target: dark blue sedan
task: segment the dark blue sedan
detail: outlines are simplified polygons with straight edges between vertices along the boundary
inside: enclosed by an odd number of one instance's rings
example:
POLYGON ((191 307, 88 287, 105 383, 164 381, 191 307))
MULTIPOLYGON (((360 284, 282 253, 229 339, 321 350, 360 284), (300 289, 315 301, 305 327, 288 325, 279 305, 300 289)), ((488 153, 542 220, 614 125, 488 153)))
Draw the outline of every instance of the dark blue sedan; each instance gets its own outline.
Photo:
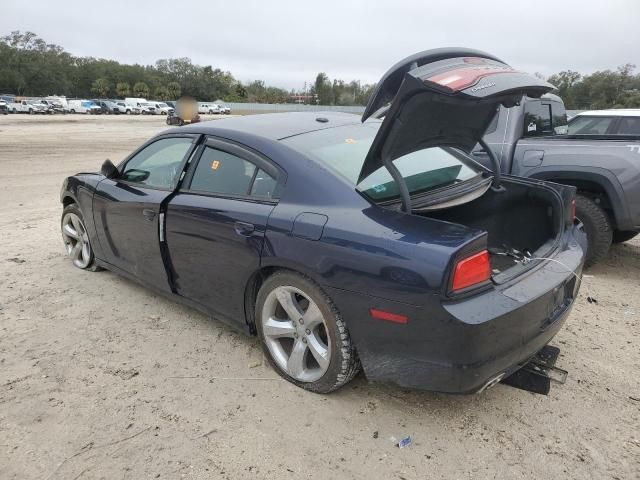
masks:
POLYGON ((67 177, 62 188, 62 234, 67 251, 76 267, 93 270, 106 268, 259 337, 275 370, 291 383, 316 392, 329 392, 347 383, 362 367, 369 380, 446 392, 477 392, 521 368, 552 339, 564 323, 577 293, 583 257, 578 228, 574 226, 574 187, 500 175, 499 165, 488 171, 466 155, 491 127, 498 105, 514 106, 524 95, 539 96, 553 88, 546 82, 516 71, 494 57, 477 51, 440 49, 412 56, 393 67, 380 81, 361 120, 354 115, 334 113, 290 113, 232 118, 171 129, 151 139, 117 166, 106 160, 100 173, 67 177))

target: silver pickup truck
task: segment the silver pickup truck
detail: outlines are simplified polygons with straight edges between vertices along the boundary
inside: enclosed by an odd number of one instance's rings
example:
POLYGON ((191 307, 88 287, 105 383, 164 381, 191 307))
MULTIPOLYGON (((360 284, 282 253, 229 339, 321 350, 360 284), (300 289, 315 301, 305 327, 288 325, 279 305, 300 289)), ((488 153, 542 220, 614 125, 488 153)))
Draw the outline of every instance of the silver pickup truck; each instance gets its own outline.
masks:
POLYGON ((503 174, 537 178, 577 187, 576 216, 583 225, 588 237, 587 265, 592 265, 606 256, 612 243, 630 240, 640 232, 640 110, 611 110, 580 113, 568 122, 563 102, 557 95, 548 94, 538 99, 528 98, 519 105, 508 109, 502 107, 485 134, 484 145, 478 144, 472 152, 473 158, 488 167, 493 162, 485 148, 491 149, 503 174))

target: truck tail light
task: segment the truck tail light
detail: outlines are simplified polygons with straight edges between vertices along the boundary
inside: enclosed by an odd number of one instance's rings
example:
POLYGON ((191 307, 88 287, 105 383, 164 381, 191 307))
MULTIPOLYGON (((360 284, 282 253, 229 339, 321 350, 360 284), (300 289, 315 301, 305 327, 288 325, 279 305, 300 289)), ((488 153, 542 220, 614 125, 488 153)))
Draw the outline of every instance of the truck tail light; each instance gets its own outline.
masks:
POLYGON ((454 271, 452 286, 452 291, 458 291, 489 280, 491 276, 491 269, 488 251, 484 250, 462 259, 457 262, 454 271))

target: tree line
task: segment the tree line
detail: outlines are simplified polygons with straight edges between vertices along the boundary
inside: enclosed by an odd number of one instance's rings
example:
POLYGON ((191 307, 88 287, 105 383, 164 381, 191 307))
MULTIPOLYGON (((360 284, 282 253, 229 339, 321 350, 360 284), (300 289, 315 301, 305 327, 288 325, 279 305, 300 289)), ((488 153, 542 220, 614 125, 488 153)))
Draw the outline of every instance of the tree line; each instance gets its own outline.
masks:
POLYGON ((595 72, 589 75, 582 75, 577 72, 568 70, 555 74, 548 78, 549 82, 558 88, 557 93, 563 100, 567 109, 576 109, 580 110, 589 109, 624 108, 640 108, 640 74, 633 74, 636 66, 632 64, 627 64, 618 67, 616 71, 607 70, 595 72))
MULTIPOLYGON (((347 82, 337 79, 332 80, 322 72, 300 92, 267 85, 261 79, 245 83, 234 78, 232 74, 210 66, 194 65, 189 58, 160 59, 154 65, 122 64, 114 60, 74 56, 60 46, 48 43, 32 32, 15 31, 0 38, 0 92, 27 96, 64 95, 71 97, 90 98, 124 97, 131 96, 160 99, 176 99, 182 95, 189 95, 201 100, 221 99, 230 102, 284 103, 293 101, 325 105, 366 105, 374 86, 356 81, 347 82)), ((603 70, 585 76, 569 69, 553 75, 547 80, 558 88, 558 92, 569 109, 586 109, 620 107, 640 107, 640 74, 634 74, 635 65, 625 64, 615 71, 603 70)))
POLYGON ((261 80, 243 83, 221 69, 193 64, 189 58, 159 59, 154 65, 124 64, 108 59, 74 56, 58 45, 50 44, 32 32, 14 31, 0 38, 0 93, 28 96, 64 95, 69 97, 90 98, 126 97, 131 96, 158 99, 176 99, 183 95, 192 96, 199 100, 210 100, 221 99, 230 102, 284 103, 296 100, 305 103, 321 103, 329 105, 364 105, 372 86, 355 81, 348 83, 341 80, 330 81, 325 74, 319 74, 315 83, 309 82, 310 88, 302 92, 288 91, 284 89, 267 85, 261 80))

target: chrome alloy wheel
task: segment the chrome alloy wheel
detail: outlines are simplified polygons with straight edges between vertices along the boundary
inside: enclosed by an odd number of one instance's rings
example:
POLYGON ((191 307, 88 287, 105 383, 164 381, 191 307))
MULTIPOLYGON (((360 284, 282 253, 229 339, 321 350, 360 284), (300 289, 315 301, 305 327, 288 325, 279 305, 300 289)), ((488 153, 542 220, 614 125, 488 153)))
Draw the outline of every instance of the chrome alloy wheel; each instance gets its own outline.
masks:
POLYGON ((322 313, 316 303, 306 294, 301 290, 292 286, 279 286, 270 292, 265 300, 261 315, 263 335, 268 349, 275 363, 285 372, 297 381, 304 382, 314 382, 320 379, 326 372, 329 366, 331 355, 331 341, 327 333, 327 327, 322 313))
POLYGON ((88 267, 91 261, 91 250, 88 235, 81 219, 75 213, 69 212, 63 218, 61 227, 63 239, 67 253, 78 268, 84 269, 88 267))

